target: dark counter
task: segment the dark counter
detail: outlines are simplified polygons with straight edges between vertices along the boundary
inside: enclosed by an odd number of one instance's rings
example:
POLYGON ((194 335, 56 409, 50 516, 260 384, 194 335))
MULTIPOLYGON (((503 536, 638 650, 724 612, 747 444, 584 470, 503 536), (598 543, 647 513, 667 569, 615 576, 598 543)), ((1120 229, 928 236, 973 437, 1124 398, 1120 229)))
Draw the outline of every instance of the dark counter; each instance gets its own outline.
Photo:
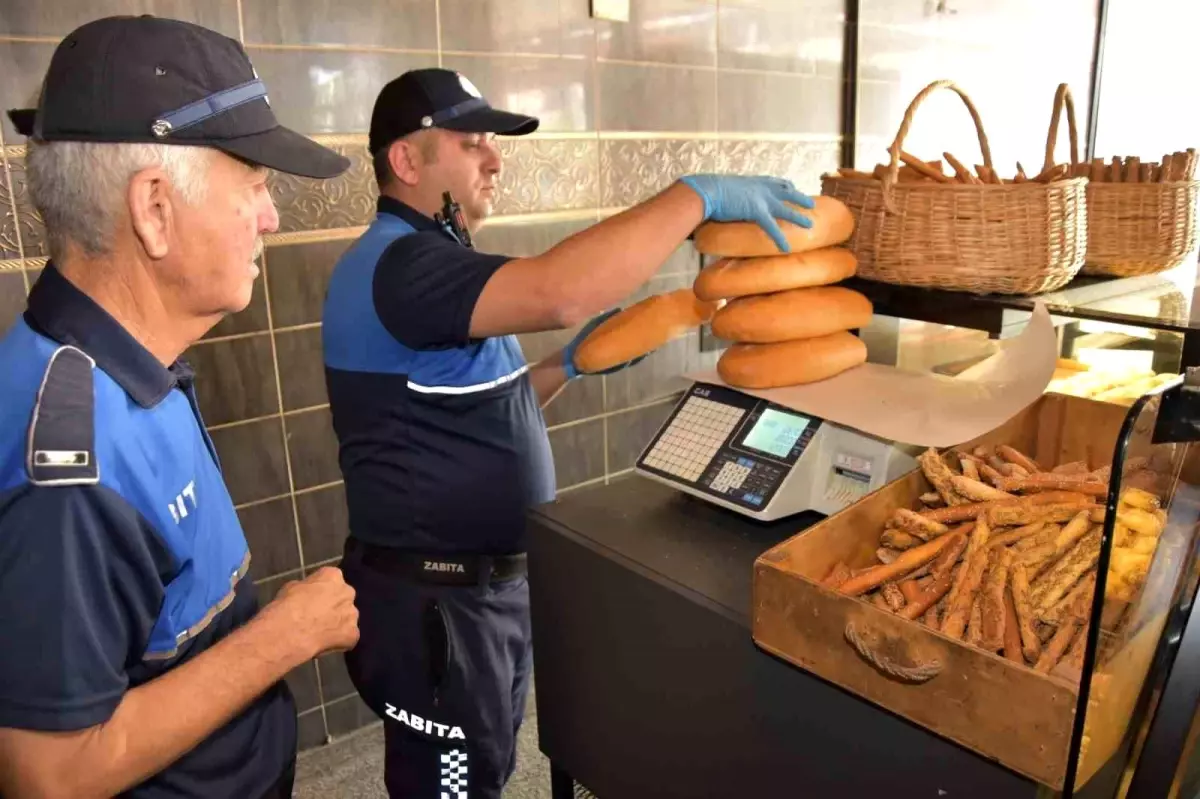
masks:
MULTIPOLYGON (((529 554, 540 747, 555 766, 604 799, 631 797, 747 797, 760 795, 810 797, 1037 797, 1047 795, 1041 786, 757 649, 751 636, 752 563, 761 552, 805 528, 815 517, 762 524, 712 506, 635 475, 607 485, 574 491, 532 513, 529 554)), ((1089 786, 1090 790, 1112 776, 1101 775, 1089 786)))

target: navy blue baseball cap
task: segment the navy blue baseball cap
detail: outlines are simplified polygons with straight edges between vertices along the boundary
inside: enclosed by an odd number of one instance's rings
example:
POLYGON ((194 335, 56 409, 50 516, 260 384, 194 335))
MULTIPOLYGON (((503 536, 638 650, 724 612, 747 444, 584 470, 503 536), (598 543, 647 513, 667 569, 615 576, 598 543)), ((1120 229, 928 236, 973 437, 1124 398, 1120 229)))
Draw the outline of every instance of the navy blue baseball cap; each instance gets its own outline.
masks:
POLYGON ((401 137, 425 128, 439 128, 461 132, 484 133, 518 136, 534 132, 540 123, 537 118, 493 108, 469 79, 456 71, 438 68, 426 68, 406 72, 386 85, 377 97, 373 110, 369 135, 369 151, 376 153, 401 137))
POLYGON ((241 45, 235 40, 195 24, 145 15, 108 17, 87 23, 66 36, 57 46, 46 74, 37 108, 9 110, 8 115, 19 133, 36 141, 150 142, 211 147, 256 165, 306 177, 329 178, 342 174, 350 165, 349 159, 277 123, 267 92, 241 45))

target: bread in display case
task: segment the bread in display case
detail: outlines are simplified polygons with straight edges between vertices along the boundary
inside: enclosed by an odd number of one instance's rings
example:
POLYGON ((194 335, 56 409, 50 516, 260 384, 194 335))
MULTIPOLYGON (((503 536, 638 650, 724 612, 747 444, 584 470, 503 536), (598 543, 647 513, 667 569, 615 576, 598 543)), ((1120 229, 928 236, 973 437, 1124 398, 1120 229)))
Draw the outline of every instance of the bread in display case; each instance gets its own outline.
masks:
POLYGON ((1189 468, 1194 449, 1187 443, 1154 442, 1163 392, 1179 392, 1179 382, 1136 401, 1132 408, 1059 394, 1046 394, 1007 423, 979 439, 942 452, 927 452, 919 469, 761 555, 755 566, 753 627, 760 647, 1068 796, 1111 759, 1124 739, 1191 553, 1200 505, 1200 470, 1189 468))

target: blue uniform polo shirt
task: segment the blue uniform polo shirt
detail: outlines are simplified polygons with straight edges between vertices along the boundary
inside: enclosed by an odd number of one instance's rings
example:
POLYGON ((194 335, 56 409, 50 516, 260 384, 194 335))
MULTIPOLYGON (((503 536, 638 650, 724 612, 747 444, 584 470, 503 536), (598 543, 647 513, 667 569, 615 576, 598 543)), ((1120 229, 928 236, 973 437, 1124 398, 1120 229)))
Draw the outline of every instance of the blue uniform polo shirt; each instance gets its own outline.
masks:
POLYGON ((323 342, 326 378, 353 536, 367 542, 420 552, 500 555, 525 550, 525 515, 530 505, 554 499, 555 475, 545 422, 516 336, 472 339, 469 322, 486 282, 510 258, 477 252, 460 244, 447 229, 405 204, 386 196, 379 199, 377 219, 339 261, 331 277, 323 314, 323 342))
MULTIPOLYGON (((110 718, 126 692, 192 659, 247 621, 257 611, 246 542, 197 407, 190 370, 181 361, 166 369, 97 304, 78 290, 51 263, 30 293, 27 311, 0 340, 0 652, 0 727, 66 732, 101 724, 110 718)), ((296 751, 296 710, 282 681, 230 722, 162 772, 124 794, 130 797, 259 797, 277 781, 296 751)), ((205 702, 203 691, 183 702, 205 702)))

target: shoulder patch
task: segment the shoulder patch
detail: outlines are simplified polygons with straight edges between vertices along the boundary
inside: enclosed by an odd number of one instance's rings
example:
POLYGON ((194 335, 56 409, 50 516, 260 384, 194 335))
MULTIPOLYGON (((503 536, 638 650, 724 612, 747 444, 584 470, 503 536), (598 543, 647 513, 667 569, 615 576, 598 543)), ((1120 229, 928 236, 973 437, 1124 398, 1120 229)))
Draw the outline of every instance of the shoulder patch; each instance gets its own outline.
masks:
POLYGON ((96 463, 94 429, 94 361, 82 351, 72 346, 63 346, 54 352, 47 365, 38 394, 27 436, 26 467, 32 484, 46 486, 96 484, 99 480, 99 467, 96 463))

